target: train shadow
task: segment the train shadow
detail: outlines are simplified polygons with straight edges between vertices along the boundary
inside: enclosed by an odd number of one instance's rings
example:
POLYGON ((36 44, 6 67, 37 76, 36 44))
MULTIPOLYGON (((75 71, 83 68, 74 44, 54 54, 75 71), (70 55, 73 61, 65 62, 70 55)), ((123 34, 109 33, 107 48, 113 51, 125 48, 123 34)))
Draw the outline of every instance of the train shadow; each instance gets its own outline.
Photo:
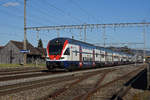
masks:
POLYGON ((147 69, 145 69, 143 70, 134 77, 124 84, 125 86, 129 86, 127 85, 131 84, 131 87, 135 89, 137 89, 146 90, 147 88, 147 69))
MULTIPOLYGON (((132 88, 137 89, 143 90, 147 90, 147 69, 145 69, 143 70, 131 79, 124 84, 124 86, 129 86, 130 84, 132 88)), ((123 100, 123 98, 119 97, 117 98, 119 99, 115 99, 119 92, 115 94, 114 94, 110 100, 123 100)))
POLYGON ((50 73, 48 72, 55 73, 63 73, 68 71, 64 70, 43 70, 40 72, 50 73))

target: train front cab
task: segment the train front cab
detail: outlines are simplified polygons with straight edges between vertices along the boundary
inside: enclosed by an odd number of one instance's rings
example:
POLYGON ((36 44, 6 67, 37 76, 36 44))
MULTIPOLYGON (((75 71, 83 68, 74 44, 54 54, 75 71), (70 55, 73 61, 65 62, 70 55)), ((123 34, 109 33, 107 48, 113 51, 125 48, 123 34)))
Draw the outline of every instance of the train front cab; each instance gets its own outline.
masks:
POLYGON ((51 40, 48 44, 47 49, 47 54, 46 65, 49 70, 56 69, 54 68, 59 68, 61 69, 65 67, 66 67, 66 65, 64 61, 66 61, 67 57, 67 55, 71 55, 70 54, 69 50, 70 51, 68 48, 65 47, 68 45, 68 41, 64 39, 53 39, 55 40, 51 40))

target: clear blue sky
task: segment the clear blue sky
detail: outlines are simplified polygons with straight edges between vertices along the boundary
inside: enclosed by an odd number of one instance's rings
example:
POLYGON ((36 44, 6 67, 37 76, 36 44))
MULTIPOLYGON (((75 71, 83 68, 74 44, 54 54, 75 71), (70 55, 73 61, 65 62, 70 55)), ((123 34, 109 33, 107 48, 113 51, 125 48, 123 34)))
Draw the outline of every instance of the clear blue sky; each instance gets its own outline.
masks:
MULTIPOLYGON (((27 0, 27 26, 43 26, 50 25, 48 26, 59 25, 64 25, 85 24, 85 23, 89 24, 114 23, 118 23, 123 22, 121 23, 130 22, 141 22, 143 21, 150 22, 150 0, 27 0)), ((23 40, 23 0, 0 0, 0 45, 4 45, 10 40, 24 41, 23 40)), ((110 29, 106 29, 106 42, 108 43, 127 42, 143 42, 142 32, 143 32, 142 28, 118 28, 114 29, 112 28, 110 29)), ((102 29, 96 29, 94 30, 87 30, 87 41, 93 43, 103 43, 102 36, 102 29)), ((42 38, 45 47, 49 40, 56 37, 56 31, 40 31, 39 34, 40 38, 42 38)), ((63 30, 61 31, 60 32, 60 36, 67 37, 71 37, 73 34, 75 37, 75 39, 79 39, 79 31, 75 30, 63 30)), ((36 36, 36 35, 35 31, 27 31, 27 37, 29 41, 30 42, 35 46, 37 45, 36 36)), ((147 38, 150 37, 150 28, 146 28, 147 44, 147 48, 150 48, 150 39, 147 38)), ((136 46, 139 47, 143 47, 141 46, 136 46)))

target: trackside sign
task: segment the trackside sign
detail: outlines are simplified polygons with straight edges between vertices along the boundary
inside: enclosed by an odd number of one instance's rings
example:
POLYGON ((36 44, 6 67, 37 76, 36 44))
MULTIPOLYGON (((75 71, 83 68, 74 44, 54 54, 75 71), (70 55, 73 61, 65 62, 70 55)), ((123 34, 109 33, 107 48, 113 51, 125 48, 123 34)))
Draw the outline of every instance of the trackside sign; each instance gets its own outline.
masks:
POLYGON ((30 53, 30 50, 20 50, 21 53, 30 53))

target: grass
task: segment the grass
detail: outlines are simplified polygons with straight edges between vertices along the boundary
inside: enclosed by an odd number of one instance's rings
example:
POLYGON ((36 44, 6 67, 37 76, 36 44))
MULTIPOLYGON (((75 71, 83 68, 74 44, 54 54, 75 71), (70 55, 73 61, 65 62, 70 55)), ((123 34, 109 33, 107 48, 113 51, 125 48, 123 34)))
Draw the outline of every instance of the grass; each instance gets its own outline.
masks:
POLYGON ((18 64, 0 64, 0 67, 20 67, 22 65, 18 64))
POLYGON ((137 95, 133 96, 133 100, 150 100, 150 91, 144 91, 143 93, 135 94, 137 95))

